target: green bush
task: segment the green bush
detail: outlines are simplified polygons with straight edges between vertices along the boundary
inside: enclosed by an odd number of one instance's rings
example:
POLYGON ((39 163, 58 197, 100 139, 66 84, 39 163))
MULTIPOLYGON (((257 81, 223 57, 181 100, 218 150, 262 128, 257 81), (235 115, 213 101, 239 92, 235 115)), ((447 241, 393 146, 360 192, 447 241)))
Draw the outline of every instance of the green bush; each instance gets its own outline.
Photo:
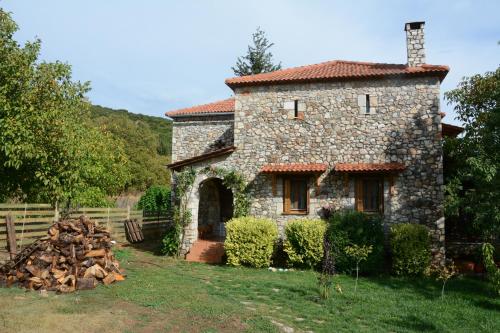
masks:
POLYGON ((418 224, 405 223, 403 224, 398 224, 391 227, 391 235, 392 269, 395 274, 400 275, 421 275, 425 273, 430 266, 431 257, 429 233, 427 228, 425 226, 418 224))
POLYGON ((346 254, 345 250, 347 246, 357 245, 358 246, 372 246, 372 252, 361 268, 360 273, 377 273, 382 271, 384 267, 384 235, 382 221, 380 217, 376 215, 370 215, 355 211, 345 211, 333 214, 329 221, 327 230, 327 234, 332 245, 332 250, 335 261, 335 265, 338 271, 350 273, 356 266, 356 261, 350 256, 346 254))
POLYGON ((493 287, 498 295, 500 296, 500 270, 497 266, 494 259, 494 255, 495 249, 493 245, 489 243, 483 243, 482 249, 483 261, 485 265, 487 273, 487 277, 493 287))
POLYGON ((180 245, 180 241, 182 228, 178 225, 174 223, 169 229, 162 240, 161 253, 168 256, 176 256, 180 245))
POLYGON ((286 238, 284 242, 284 250, 288 256, 288 263, 293 266, 302 267, 316 267, 321 261, 323 257, 323 241, 326 228, 326 224, 323 220, 315 219, 299 219, 288 222, 285 229, 286 238))
POLYGON ((171 204, 171 191, 168 186, 158 185, 154 185, 149 187, 146 191, 141 197, 138 203, 138 208, 148 211, 157 211, 166 212, 170 210, 171 204))
POLYGON ((236 266, 243 265, 254 267, 265 267, 269 266, 278 235, 277 227, 275 222, 269 219, 250 217, 240 217, 231 219, 226 225, 226 239, 224 245, 228 264, 236 266))

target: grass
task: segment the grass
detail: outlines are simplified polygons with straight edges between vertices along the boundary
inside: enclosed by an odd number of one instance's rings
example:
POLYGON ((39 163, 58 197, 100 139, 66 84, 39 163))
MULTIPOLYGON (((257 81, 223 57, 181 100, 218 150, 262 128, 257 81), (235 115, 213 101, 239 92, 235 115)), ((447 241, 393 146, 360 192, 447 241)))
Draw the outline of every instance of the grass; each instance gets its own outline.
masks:
POLYGON ((190 263, 158 256, 134 249, 124 249, 116 252, 128 274, 127 280, 107 287, 101 286, 94 290, 65 295, 50 294, 45 298, 34 292, 26 292, 18 288, 0 289, 0 298, 7 301, 0 302, 0 332, 90 331, 109 332, 278 332, 287 326, 299 331, 330 332, 334 331, 379 332, 489 332, 500 331, 500 299, 496 298, 485 282, 479 279, 459 278, 449 281, 444 299, 440 299, 440 284, 432 280, 396 278, 392 277, 360 278, 358 292, 354 294, 354 278, 347 276, 337 276, 335 282, 342 286, 343 294, 334 293, 329 300, 319 300, 315 273, 310 271, 273 272, 263 269, 237 268, 190 263))

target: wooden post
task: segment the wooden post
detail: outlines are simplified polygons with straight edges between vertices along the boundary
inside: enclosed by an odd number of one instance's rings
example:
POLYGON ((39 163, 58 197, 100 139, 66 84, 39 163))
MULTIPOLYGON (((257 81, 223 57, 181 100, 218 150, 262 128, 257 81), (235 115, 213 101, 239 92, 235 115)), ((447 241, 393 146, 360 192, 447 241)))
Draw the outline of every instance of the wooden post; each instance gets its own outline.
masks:
POLYGON ((126 219, 129 220, 130 220, 130 212, 131 208, 130 210, 130 205, 127 205, 127 215, 126 219))
POLYGON ((107 211, 107 220, 106 227, 109 233, 111 234, 112 232, 110 226, 110 209, 108 206, 107 211))
POLYGON ((10 214, 5 217, 7 236, 8 244, 8 250, 10 255, 10 259, 14 259, 17 253, 16 235, 14 219, 10 214))
POLYGON ((54 222, 58 222, 59 221, 59 217, 58 202, 56 201, 54 209, 54 222))

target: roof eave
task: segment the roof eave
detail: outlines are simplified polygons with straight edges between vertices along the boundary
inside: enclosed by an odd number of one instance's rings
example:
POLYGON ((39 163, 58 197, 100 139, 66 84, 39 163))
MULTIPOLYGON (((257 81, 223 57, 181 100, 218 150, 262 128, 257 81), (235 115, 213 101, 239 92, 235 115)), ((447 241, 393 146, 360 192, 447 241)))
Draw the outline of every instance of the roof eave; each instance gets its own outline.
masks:
POLYGON ((439 78, 440 82, 442 82, 449 72, 449 69, 445 69, 447 70, 428 72, 402 73, 392 74, 369 75, 351 76, 328 78, 320 78, 298 79, 272 80, 244 82, 230 82, 231 79, 226 79, 225 84, 234 91, 235 88, 255 86, 260 86, 281 85, 303 83, 333 82, 352 81, 389 78, 394 77, 420 77, 429 76, 433 77, 435 76, 439 78))
POLYGON ((174 115, 170 115, 167 113, 166 112, 165 116, 173 119, 180 118, 184 118, 206 116, 222 116, 233 115, 234 113, 234 111, 230 111, 232 112, 209 112, 197 113, 193 113, 174 115))
POLYGON ((232 146, 224 148, 214 151, 210 152, 190 158, 168 164, 167 167, 172 170, 175 171, 185 166, 191 165, 195 163, 203 161, 208 159, 217 157, 232 153, 236 150, 236 146, 232 146))

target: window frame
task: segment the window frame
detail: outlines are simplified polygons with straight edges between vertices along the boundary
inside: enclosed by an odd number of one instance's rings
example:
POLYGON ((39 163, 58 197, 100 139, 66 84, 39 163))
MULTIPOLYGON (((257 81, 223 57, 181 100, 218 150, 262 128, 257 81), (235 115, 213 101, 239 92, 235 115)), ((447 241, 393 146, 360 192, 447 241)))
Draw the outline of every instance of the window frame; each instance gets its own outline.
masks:
POLYGON ((299 175, 287 175, 283 177, 283 215, 308 215, 309 213, 310 202, 309 185, 309 176, 299 175), (291 191, 292 187, 291 185, 292 181, 302 180, 305 181, 306 189, 306 209, 292 209, 291 198, 291 191))
POLYGON ((384 215, 384 190, 385 184, 384 186, 385 178, 381 175, 368 175, 366 176, 360 176, 356 178, 355 195, 355 207, 357 211, 363 212, 369 214, 377 214, 384 215), (375 180, 379 182, 379 190, 380 188, 379 197, 379 206, 377 210, 365 210, 364 205, 364 181, 367 180, 373 181, 375 180))

